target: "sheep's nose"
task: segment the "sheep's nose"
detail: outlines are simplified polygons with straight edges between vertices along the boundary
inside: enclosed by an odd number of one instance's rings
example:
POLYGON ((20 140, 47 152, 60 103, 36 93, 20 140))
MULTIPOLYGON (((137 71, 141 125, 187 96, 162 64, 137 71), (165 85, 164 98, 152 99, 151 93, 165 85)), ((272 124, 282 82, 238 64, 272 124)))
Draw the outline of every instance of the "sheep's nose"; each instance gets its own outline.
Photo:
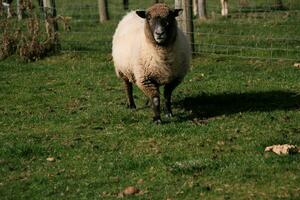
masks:
POLYGON ((155 34, 159 36, 164 35, 165 34, 165 30, 163 28, 159 27, 155 30, 155 34))
POLYGON ((165 34, 165 31, 155 31, 155 35, 156 33, 159 37, 160 36, 165 34))

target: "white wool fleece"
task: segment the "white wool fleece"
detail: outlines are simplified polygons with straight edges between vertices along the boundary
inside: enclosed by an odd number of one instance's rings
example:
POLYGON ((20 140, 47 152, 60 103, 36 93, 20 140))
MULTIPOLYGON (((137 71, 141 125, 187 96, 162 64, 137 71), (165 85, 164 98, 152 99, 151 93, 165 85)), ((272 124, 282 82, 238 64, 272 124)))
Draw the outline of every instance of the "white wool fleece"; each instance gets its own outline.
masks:
POLYGON ((133 11, 125 16, 120 22, 113 37, 112 54, 117 76, 120 76, 120 72, 129 79, 130 82, 136 82, 137 86, 142 86, 142 83, 145 77, 154 77, 159 85, 163 85, 169 83, 175 79, 181 81, 188 71, 190 64, 190 56, 191 56, 189 43, 181 30, 177 28, 177 36, 175 41, 171 46, 165 47, 161 47, 158 45, 153 45, 146 37, 144 32, 145 20, 141 18, 133 11))

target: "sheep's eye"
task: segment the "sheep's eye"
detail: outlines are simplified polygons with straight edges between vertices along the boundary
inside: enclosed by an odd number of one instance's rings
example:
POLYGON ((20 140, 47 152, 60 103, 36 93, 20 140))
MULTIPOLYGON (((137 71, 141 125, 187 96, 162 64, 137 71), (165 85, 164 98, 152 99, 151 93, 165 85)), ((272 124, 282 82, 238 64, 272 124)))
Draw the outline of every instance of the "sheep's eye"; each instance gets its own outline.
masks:
POLYGON ((151 20, 151 16, 149 15, 147 15, 147 20, 150 21, 151 20))
POLYGON ((164 20, 160 23, 164 26, 168 26, 169 24, 170 23, 166 20, 164 20))

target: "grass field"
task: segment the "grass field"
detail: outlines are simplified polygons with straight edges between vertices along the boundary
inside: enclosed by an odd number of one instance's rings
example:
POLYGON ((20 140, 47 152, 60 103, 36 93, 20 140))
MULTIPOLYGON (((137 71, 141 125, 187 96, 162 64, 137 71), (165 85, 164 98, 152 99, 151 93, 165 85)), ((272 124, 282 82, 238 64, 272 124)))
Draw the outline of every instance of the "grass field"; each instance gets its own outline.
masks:
MULTIPOLYGON (((279 156, 275 154, 263 152, 266 146, 286 143, 300 145, 300 69, 293 66, 294 62, 299 62, 299 24, 299 11, 300 3, 296 1, 288 1, 294 3, 292 11, 272 11, 260 17, 241 12, 233 12, 232 17, 225 19, 218 17, 207 22, 195 22, 195 29, 207 33, 220 33, 219 37, 197 37, 196 42, 200 44, 219 42, 227 45, 240 43, 244 46, 256 47, 260 45, 268 47, 268 40, 262 40, 268 36, 275 38, 292 38, 292 42, 278 41, 296 51, 288 53, 278 53, 279 59, 272 60, 241 58, 231 52, 229 57, 216 49, 211 53, 209 48, 194 57, 191 70, 182 84, 175 90, 173 98, 175 116, 170 120, 163 117, 164 123, 158 126, 151 122, 152 110, 144 106, 145 97, 136 87, 134 91, 138 110, 132 111, 126 108, 125 94, 121 81, 116 78, 110 54, 111 38, 118 19, 117 10, 113 21, 100 25, 94 20, 80 22, 81 16, 72 26, 72 32, 61 32, 63 52, 36 62, 26 63, 14 56, 0 62, 0 199, 116 199, 119 193, 129 186, 134 186, 141 190, 140 194, 127 197, 131 199, 300 199, 300 155, 279 156), (249 39, 249 35, 255 35, 254 40, 249 39), (234 40, 230 35, 239 36, 234 40), (286 13, 290 13, 287 18, 283 18, 286 13), (245 16, 237 19, 237 15, 245 16)), ((88 20, 94 16, 91 8, 87 6, 88 10, 88 20)), ((76 10, 68 13, 75 18, 76 10)), ((271 58, 267 53, 261 56, 271 58)), ((246 53, 242 56, 253 56, 246 53)), ((264 53, 256 52, 259 56, 264 53)), ((83 9, 79 13, 86 13, 83 9)))

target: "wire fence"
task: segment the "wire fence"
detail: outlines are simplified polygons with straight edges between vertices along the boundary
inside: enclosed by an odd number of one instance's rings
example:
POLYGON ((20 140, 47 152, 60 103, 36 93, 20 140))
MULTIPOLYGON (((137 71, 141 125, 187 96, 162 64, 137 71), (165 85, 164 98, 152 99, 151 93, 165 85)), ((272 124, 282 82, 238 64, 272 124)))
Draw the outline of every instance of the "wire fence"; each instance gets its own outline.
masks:
MULTIPOLYGON (((196 16, 193 18, 194 30, 194 54, 202 56, 209 56, 236 57, 250 59, 285 60, 300 60, 300 0, 283 0, 284 7, 279 9, 275 5, 276 0, 243 0, 229 1, 229 16, 225 18, 221 16, 221 6, 219 0, 211 0, 207 2, 208 20, 199 20, 196 16)), ((60 31, 60 38, 62 50, 66 52, 96 52, 109 54, 111 51, 111 44, 112 36, 119 20, 129 11, 124 9, 121 0, 112 0, 108 1, 108 8, 110 20, 103 23, 99 23, 98 4, 96 0, 65 0, 56 2, 57 15, 67 16, 71 17, 70 25, 71 31, 60 31)), ((154 1, 129 0, 129 10, 140 9, 145 9, 151 5, 154 1)), ((165 1, 169 6, 174 7, 174 0, 167 0, 165 1)), ((60 30, 64 29, 60 26, 60 30)))

